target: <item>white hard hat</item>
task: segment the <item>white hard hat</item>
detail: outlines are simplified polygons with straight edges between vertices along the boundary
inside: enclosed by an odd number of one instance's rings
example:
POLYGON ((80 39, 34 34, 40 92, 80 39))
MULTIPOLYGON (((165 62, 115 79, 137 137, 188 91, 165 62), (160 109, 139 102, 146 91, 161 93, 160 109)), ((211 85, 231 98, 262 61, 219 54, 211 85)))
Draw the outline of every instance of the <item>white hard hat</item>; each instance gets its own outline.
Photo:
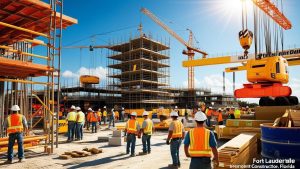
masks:
POLYGON ((174 111, 173 110, 170 114, 171 118, 172 116, 177 117, 178 117, 178 113, 174 111))
POLYGON ((80 107, 76 107, 77 112, 78 111, 82 109, 80 107))
POLYGON ((91 108, 88 108, 88 111, 94 112, 93 111, 91 108))
POLYGON ((175 109, 178 109, 177 105, 176 107, 175 105, 175 109))
POLYGON ((20 109, 21 108, 17 105, 13 105, 10 110, 13 111, 19 111, 20 109))
POLYGON ((218 108, 218 111, 222 111, 222 109, 220 108, 218 108))
POLYGON ((132 116, 137 116, 137 113, 136 112, 132 112, 131 115, 132 116))
POLYGON ((124 107, 122 107, 122 110, 124 110, 124 107))
POLYGON ((199 111, 195 114, 195 118, 193 118, 197 121, 205 121, 207 118, 205 114, 203 112, 199 111))
POLYGON ((106 106, 102 107, 105 109, 106 109, 106 106))
POLYGON ((76 108, 73 104, 71 107, 72 110, 75 110, 76 108))
POLYGON ((201 111, 201 108, 198 108, 198 111, 201 111))
POLYGON ((209 107, 209 109, 212 109, 212 107, 209 107))
POLYGON ((144 111, 143 114, 143 116, 148 116, 150 114, 146 111, 144 111))
POLYGON ((249 106, 246 106, 246 108, 249 108, 249 106))

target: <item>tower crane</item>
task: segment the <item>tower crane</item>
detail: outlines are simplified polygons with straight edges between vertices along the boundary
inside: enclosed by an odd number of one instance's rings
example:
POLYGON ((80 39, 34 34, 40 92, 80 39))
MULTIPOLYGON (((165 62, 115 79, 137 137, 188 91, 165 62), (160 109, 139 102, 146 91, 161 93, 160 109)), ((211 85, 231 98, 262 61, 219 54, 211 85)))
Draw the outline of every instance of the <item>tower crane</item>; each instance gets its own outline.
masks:
MULTIPOLYGON (((247 29, 244 25, 244 18, 243 20, 243 30, 239 32, 239 38, 241 46, 245 49, 244 56, 235 57, 229 56, 210 58, 204 58, 190 61, 190 60, 182 62, 184 67, 189 67, 233 63, 242 63, 242 66, 226 68, 226 72, 231 72, 245 70, 247 71, 247 80, 251 83, 245 84, 243 88, 235 90, 234 94, 236 98, 260 98, 259 104, 262 106, 279 105, 294 105, 298 104, 298 98, 294 96, 291 96, 292 92, 291 88, 288 86, 284 86, 289 80, 289 75, 287 69, 288 65, 293 66, 300 64, 300 49, 292 49, 273 54, 269 51, 265 54, 260 54, 248 55, 248 50, 252 43, 252 32, 247 29)), ((252 0, 253 4, 259 8, 285 30, 291 29, 292 25, 291 23, 277 7, 269 0, 252 0)))
MULTIPOLYGON (((189 33, 189 38, 188 42, 187 42, 181 38, 178 34, 171 29, 165 24, 149 10, 145 8, 141 8, 141 12, 148 16, 149 17, 157 24, 160 26, 172 36, 176 39, 187 48, 187 50, 183 50, 182 54, 186 55, 188 56, 188 60, 190 60, 190 61, 194 59, 195 52, 199 53, 203 55, 203 58, 206 58, 207 54, 207 53, 193 46, 193 33, 192 31, 188 29, 189 33)), ((194 90, 194 67, 188 67, 188 89, 190 90, 194 90)))

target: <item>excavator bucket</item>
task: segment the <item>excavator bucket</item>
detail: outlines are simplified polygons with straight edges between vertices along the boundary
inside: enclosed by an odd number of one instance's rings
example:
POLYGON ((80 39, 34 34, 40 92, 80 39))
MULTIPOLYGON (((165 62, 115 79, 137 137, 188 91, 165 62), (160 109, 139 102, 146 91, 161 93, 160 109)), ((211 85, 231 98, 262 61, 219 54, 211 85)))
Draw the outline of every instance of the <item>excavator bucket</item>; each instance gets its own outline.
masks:
POLYGON ((234 94, 236 98, 252 98, 271 97, 283 97, 290 96, 292 92, 291 88, 288 86, 284 86, 280 83, 261 83, 257 84, 243 84, 244 88, 239 89, 235 90, 234 94))

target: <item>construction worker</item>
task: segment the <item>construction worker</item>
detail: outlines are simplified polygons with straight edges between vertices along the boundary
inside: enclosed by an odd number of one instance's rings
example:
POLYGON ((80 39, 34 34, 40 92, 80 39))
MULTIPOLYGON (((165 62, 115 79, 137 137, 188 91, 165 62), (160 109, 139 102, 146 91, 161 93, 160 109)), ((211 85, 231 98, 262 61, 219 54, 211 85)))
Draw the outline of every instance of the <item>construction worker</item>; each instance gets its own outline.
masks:
POLYGON ((240 111, 241 107, 240 107, 236 109, 235 108, 234 115, 235 119, 240 119, 241 113, 241 109, 240 111))
POLYGON ((125 128, 125 130, 124 130, 127 135, 127 139, 126 154, 129 154, 131 152, 131 157, 133 157, 135 156, 135 152, 136 136, 140 137, 139 130, 140 130, 140 126, 137 120, 136 119, 137 114, 136 112, 132 112, 131 115, 131 119, 127 121, 125 128), (130 150, 131 147, 131 151, 130 150))
POLYGON ((23 134, 24 130, 28 135, 28 127, 27 122, 25 116, 18 114, 18 111, 20 111, 20 107, 17 105, 13 105, 10 110, 11 110, 12 113, 9 115, 4 123, 4 128, 6 128, 9 136, 8 148, 7 153, 7 161, 4 163, 8 164, 12 164, 13 156, 14 158, 13 152, 13 148, 15 141, 16 140, 17 140, 18 146, 18 154, 19 162, 22 162, 24 158, 23 136, 23 134))
POLYGON ((114 117, 115 121, 117 121, 118 123, 120 116, 119 110, 118 112, 115 108, 114 110, 115 118, 114 117))
POLYGON ((150 154, 151 152, 151 143, 150 141, 153 129, 153 124, 152 120, 148 118, 149 114, 146 110, 144 113, 143 111, 144 122, 143 120, 141 131, 140 129, 140 133, 143 133, 142 137, 143 149, 143 153, 141 154, 148 154, 146 153, 150 154))
POLYGON ((120 114, 120 121, 126 121, 124 120, 125 118, 125 111, 123 106, 122 109, 122 110, 120 114))
POLYGON ((66 119, 68 123, 68 139, 67 141, 69 142, 74 140, 75 129, 76 117, 76 109, 74 105, 72 105, 70 109, 70 111, 67 115, 67 119, 66 119))
POLYGON ((206 122, 208 123, 206 123, 209 128, 211 125, 211 118, 213 110, 212 107, 209 107, 207 111, 206 112, 207 119, 206 122))
POLYGON ((107 116, 107 110, 105 105, 103 108, 104 109, 103 112, 103 118, 104 126, 106 124, 107 116))
POLYGON ((228 119, 235 119, 234 113, 235 109, 234 111, 235 108, 233 106, 231 108, 230 106, 228 113, 227 111, 228 116, 228 119))
POLYGON ((221 108, 219 108, 217 112, 217 120, 219 125, 223 125, 223 116, 221 108))
POLYGON ((182 140, 183 138, 184 140, 184 127, 181 121, 179 120, 178 119, 178 113, 174 111, 172 111, 170 115, 172 119, 172 122, 170 123, 168 136, 166 142, 169 146, 170 143, 170 147, 172 159, 173 163, 169 165, 169 167, 176 168, 180 167, 179 151, 182 140))
POLYGON ((109 118, 109 124, 108 128, 110 128, 112 122, 113 127, 115 127, 115 110, 113 109, 111 109, 111 111, 109 115, 110 120, 109 118))
POLYGON ((97 113, 99 124, 100 125, 101 125, 102 115, 101 109, 99 108, 97 113))
POLYGON ((204 113, 199 111, 195 115, 195 120, 197 124, 196 128, 191 129, 187 134, 184 141, 184 149, 186 157, 191 157, 191 162, 189 168, 190 169, 211 169, 211 154, 213 153, 214 156, 213 161, 214 161, 216 166, 218 166, 218 158, 217 143, 214 135, 213 132, 205 128, 204 127, 204 123, 207 118, 205 114, 204 113))
POLYGON ((76 126, 77 132, 77 140, 82 140, 83 138, 83 128, 85 120, 85 114, 82 112, 80 107, 76 107, 77 113, 76 124, 77 128, 76 126))
POLYGON ((89 110, 88 108, 89 112, 91 112, 90 116, 88 118, 89 123, 92 125, 91 129, 93 134, 94 132, 97 133, 97 128, 98 116, 96 111, 93 111, 90 107, 89 110))

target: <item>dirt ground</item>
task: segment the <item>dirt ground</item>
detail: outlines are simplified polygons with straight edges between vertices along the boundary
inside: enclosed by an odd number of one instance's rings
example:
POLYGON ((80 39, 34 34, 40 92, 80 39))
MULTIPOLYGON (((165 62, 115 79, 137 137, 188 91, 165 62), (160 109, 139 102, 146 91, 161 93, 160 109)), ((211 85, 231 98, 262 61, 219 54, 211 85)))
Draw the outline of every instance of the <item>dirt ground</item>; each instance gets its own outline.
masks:
MULTIPOLYGON (((158 131, 154 133, 151 139, 152 149, 150 154, 141 156, 131 157, 125 154, 126 150, 126 142, 121 146, 108 146, 108 142, 99 143, 98 138, 100 136, 111 136, 113 132, 105 127, 101 127, 101 131, 98 130, 98 133, 91 133, 87 131, 84 132, 84 137, 82 141, 76 141, 69 143, 64 142, 68 138, 63 135, 59 136, 60 143, 58 148, 54 149, 54 154, 48 155, 43 152, 43 147, 35 148, 25 152, 25 161, 19 164, 16 156, 13 164, 2 164, 6 159, 6 154, 0 154, 0 168, 13 169, 34 169, 38 168, 40 169, 53 168, 57 169, 64 168, 71 169, 84 168, 123 169, 167 169, 168 164, 172 164, 169 145, 165 144, 167 135, 167 131, 158 131), (58 156, 66 151, 80 151, 86 147, 90 148, 95 147, 103 149, 103 153, 86 157, 68 159, 68 160, 59 159, 58 156)), ((184 156, 183 144, 180 149, 181 168, 185 169, 189 167, 190 159, 184 156)), ((136 154, 142 151, 142 143, 141 139, 137 139, 136 146, 136 154)))

